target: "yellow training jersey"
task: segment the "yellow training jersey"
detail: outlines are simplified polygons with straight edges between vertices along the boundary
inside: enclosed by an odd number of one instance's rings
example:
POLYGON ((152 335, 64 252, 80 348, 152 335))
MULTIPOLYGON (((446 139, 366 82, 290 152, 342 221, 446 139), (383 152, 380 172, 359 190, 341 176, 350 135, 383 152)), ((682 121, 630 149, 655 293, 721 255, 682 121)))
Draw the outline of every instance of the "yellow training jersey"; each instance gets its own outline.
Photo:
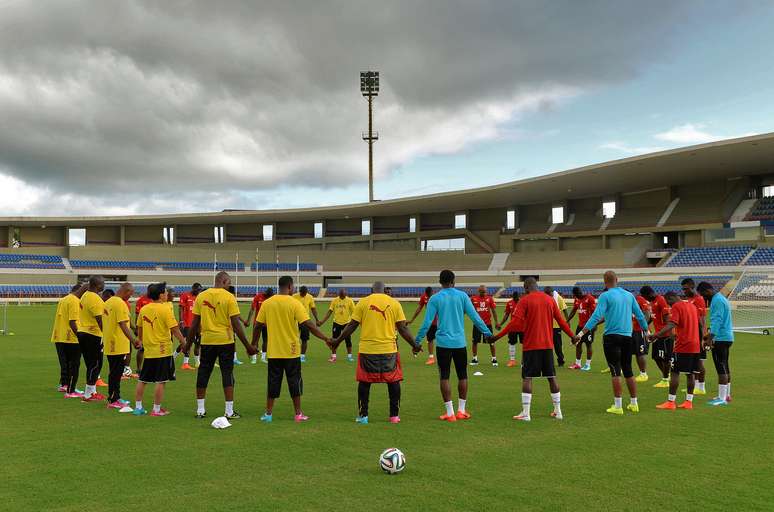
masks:
POLYGON ((51 338, 52 342, 68 343, 77 344, 78 340, 76 335, 72 330, 70 326, 70 321, 73 320, 78 324, 80 313, 80 301, 75 295, 69 294, 58 301, 51 338))
POLYGON ((129 353, 130 349, 130 345, 129 340, 124 333, 119 324, 126 321, 128 328, 130 323, 130 315, 129 310, 125 302, 117 296, 113 296, 105 302, 105 315, 103 318, 103 343, 105 355, 120 355, 129 353))
MULTIPOLYGON (((567 305, 565 300, 562 296, 557 293, 557 294, 553 296, 561 313, 564 315, 565 310, 567 309, 567 305)), ((553 324, 553 328, 557 328, 556 329, 560 328, 559 324, 554 319, 553 324)))
POLYGON ((337 297, 331 301, 330 307, 333 312, 333 320, 336 324, 345 325, 350 322, 352 313, 355 308, 355 303, 350 297, 346 297, 343 299, 337 297))
POLYGON ((99 295, 91 291, 86 291, 82 296, 80 300, 79 331, 101 337, 102 335, 102 330, 96 320, 96 316, 101 316, 105 314, 104 302, 99 295))
POLYGON ((396 299, 383 294, 374 293, 359 301, 352 315, 352 320, 359 322, 361 331, 360 335, 359 352, 365 354, 384 354, 397 352, 396 329, 396 323, 407 320, 401 305, 396 299))
POLYGON ((301 297, 300 293, 296 293, 292 296, 301 303, 305 308, 308 314, 311 318, 311 309, 316 307, 314 299, 311 294, 307 293, 304 297, 301 297))
POLYGON ((148 359, 165 357, 173 355, 171 329, 177 326, 177 322, 170 308, 163 303, 154 302, 146 305, 140 311, 137 325, 142 327, 142 342, 144 350, 144 357, 148 359))
POLYGON ((197 297, 193 309, 193 314, 201 317, 201 344, 206 345, 224 345, 234 343, 234 334, 231 325, 231 318, 240 314, 236 297, 224 288, 211 288, 201 292, 197 297))
POLYGON ((308 321, 310 317, 301 302, 294 297, 286 295, 275 295, 263 302, 255 321, 266 325, 268 334, 267 351, 267 358, 289 359, 299 357, 300 353, 299 324, 308 321))

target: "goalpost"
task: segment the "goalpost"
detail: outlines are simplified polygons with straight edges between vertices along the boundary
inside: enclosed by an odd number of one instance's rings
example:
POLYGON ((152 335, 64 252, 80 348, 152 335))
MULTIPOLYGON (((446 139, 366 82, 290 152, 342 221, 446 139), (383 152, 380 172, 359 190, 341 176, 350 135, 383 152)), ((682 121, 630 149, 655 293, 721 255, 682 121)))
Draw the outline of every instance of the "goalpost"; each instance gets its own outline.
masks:
POLYGON ((0 303, 0 335, 8 335, 7 312, 8 304, 7 300, 0 303))
POLYGON ((774 331, 774 271, 745 271, 742 275, 729 296, 733 310, 734 331, 769 335, 774 331))

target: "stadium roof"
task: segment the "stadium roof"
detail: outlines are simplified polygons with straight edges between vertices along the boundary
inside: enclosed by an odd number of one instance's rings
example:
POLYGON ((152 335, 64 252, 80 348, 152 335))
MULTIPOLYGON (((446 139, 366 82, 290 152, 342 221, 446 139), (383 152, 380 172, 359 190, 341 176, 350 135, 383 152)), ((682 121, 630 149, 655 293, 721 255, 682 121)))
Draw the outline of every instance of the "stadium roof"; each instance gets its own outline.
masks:
POLYGON ((279 221, 300 221, 399 215, 433 212, 461 211, 471 209, 507 207, 589 197, 597 197, 714 180, 774 173, 774 133, 731 139, 621 159, 493 186, 451 192, 365 203, 323 207, 268 210, 243 210, 206 213, 120 216, 38 217, 0 217, 0 224, 17 226, 45 224, 51 226, 62 225, 82 227, 98 225, 132 225, 241 223, 245 222, 268 223, 279 221))

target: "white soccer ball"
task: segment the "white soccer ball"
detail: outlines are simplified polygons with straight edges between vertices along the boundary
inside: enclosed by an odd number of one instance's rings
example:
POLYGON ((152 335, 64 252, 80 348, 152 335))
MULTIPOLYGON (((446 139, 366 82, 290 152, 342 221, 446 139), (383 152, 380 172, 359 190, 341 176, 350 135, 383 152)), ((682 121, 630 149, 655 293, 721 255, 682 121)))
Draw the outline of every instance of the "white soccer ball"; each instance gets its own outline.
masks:
POLYGON ((406 462, 404 454, 397 448, 388 448, 380 454, 379 463, 380 467, 386 474, 396 474, 404 470, 406 462))

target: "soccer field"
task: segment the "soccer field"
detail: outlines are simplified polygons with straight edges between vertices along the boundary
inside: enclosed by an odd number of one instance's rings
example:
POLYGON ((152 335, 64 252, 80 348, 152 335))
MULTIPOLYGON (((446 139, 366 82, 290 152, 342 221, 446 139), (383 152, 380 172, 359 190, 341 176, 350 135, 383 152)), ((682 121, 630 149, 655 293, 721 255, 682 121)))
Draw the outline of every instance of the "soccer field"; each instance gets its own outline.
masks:
MULTIPOLYGON (((98 404, 63 399, 56 389, 59 372, 55 350, 49 339, 54 307, 47 306, 8 307, 11 336, 1 336, 0 434, 2 510, 372 510, 601 510, 772 510, 767 491, 774 482, 771 470, 774 391, 767 376, 774 364, 774 338, 739 334, 732 353, 733 403, 724 409, 704 405, 718 388, 714 368, 708 368, 707 397, 696 397, 693 411, 658 411, 654 406, 666 399, 666 390, 653 388, 657 371, 649 359, 650 382, 640 386, 640 413, 614 417, 604 412, 611 402, 610 377, 600 374, 604 362, 599 338, 595 343, 594 372, 588 373, 559 369, 564 421, 548 418, 551 406, 547 383, 536 380, 531 424, 517 423, 510 418, 520 410, 520 370, 507 367, 507 340, 498 341, 499 369, 488 365, 488 350, 482 351, 481 377, 471 377, 468 405, 473 420, 451 424, 436 419, 443 412, 436 367, 425 367, 425 353, 414 359, 401 340, 405 376, 400 425, 387 424, 387 387, 374 385, 369 426, 356 425, 356 388, 353 365, 340 356, 338 363, 329 365, 324 344, 312 337, 309 363, 304 366, 304 409, 311 421, 296 425, 285 386, 275 409, 272 425, 258 422, 264 404, 266 366, 245 364, 236 368, 236 409, 243 417, 226 430, 211 429, 209 421, 222 413, 223 400, 218 369, 213 373, 207 401, 209 420, 195 420, 194 372, 177 372, 177 381, 168 384, 165 405, 173 414, 163 418, 125 416, 98 404), (393 446, 405 451, 407 469, 396 477, 383 474, 376 465, 381 450, 393 446)), ((133 400, 134 381, 123 381, 122 397, 133 400)), ((407 315, 413 314, 415 304, 405 304, 407 315)), ((151 390, 146 390, 146 404, 153 400, 151 390)), ((328 305, 317 304, 323 315, 328 305)), ((240 359, 249 360, 240 347, 240 359)), ((565 353, 571 350, 565 337, 565 353)))

